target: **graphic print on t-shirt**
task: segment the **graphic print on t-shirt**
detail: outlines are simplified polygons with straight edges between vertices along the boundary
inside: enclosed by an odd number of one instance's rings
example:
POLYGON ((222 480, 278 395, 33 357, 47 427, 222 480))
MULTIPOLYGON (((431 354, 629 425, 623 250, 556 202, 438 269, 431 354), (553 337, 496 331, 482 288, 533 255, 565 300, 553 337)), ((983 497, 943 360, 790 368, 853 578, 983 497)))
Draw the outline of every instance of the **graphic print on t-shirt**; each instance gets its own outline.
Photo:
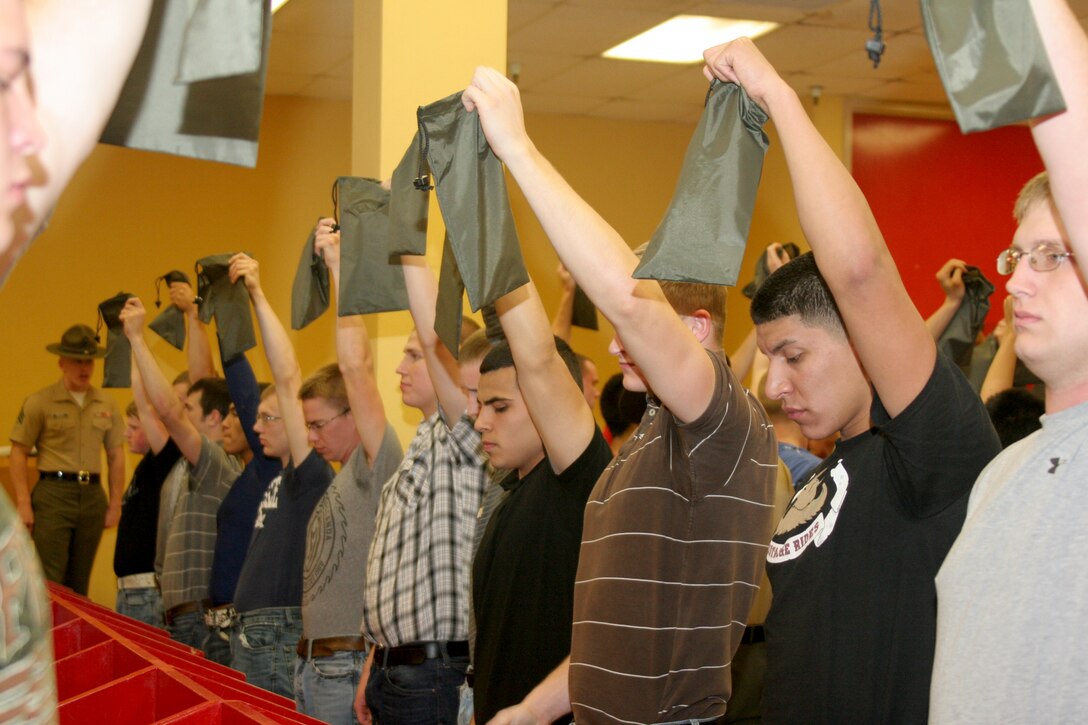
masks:
POLYGON ((263 529, 267 511, 278 508, 278 496, 282 475, 281 473, 272 480, 266 490, 259 505, 254 527, 255 530, 263 529))
POLYGON ((833 532, 838 516, 846 496, 849 483, 849 476, 840 459, 832 469, 819 470, 803 488, 797 492, 780 522, 769 546, 767 559, 771 564, 796 559, 811 544, 821 546, 833 532))
POLYGON ((344 557, 347 538, 347 517, 346 508, 337 489, 331 486, 318 503, 312 515, 307 532, 306 553, 303 576, 303 603, 308 604, 321 593, 332 579, 344 557))

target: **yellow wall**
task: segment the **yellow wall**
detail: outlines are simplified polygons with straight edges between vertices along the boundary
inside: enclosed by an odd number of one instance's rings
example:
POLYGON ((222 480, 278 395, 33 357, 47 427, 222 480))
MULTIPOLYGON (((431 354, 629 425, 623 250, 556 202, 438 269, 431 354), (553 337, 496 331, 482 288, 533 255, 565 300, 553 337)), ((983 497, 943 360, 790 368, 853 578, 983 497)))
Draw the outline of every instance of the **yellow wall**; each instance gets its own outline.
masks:
MULTIPOLYGON (((246 249, 262 261, 262 278, 273 305, 285 320, 289 316, 290 286, 303 242, 317 217, 332 210, 329 193, 333 179, 351 165, 351 104, 270 96, 265 108, 258 168, 252 170, 104 146, 97 148, 68 189, 48 231, 35 244, 0 294, 0 338, 9 341, 1 366, 5 386, 0 393, 0 421, 14 421, 24 394, 53 382, 59 375, 54 358, 43 350, 74 322, 94 323, 96 303, 122 290, 139 294, 153 307, 155 277, 175 267, 191 272, 193 260, 208 254, 246 249)), ((540 114, 527 119, 528 128, 539 148, 602 215, 635 247, 649 238, 668 204, 693 127, 679 124, 617 121, 540 114)), ((772 147, 767 158, 741 283, 748 280, 757 255, 770 241, 801 241, 784 161, 772 133, 772 147)), ((556 258, 515 184, 510 184, 511 198, 529 268, 550 307, 557 300, 556 258)), ((333 359, 335 348, 330 314, 293 336, 304 374, 333 359)), ((575 329, 574 348, 598 361, 602 380, 618 370, 606 349, 612 332, 604 319, 599 333, 575 329)), ((111 606, 115 593, 112 573, 113 533, 108 531, 98 552, 90 597, 111 606)), ((842 102, 825 96, 815 114, 818 126, 841 152, 844 126, 842 102)), ((743 296, 731 290, 725 349, 734 348, 750 327, 743 296)), ((397 389, 387 386, 386 406, 404 438, 419 415, 400 406, 397 389)), ((184 357, 152 334, 149 338, 169 375, 185 368, 184 357)), ((383 341, 377 367, 391 369, 398 362, 398 341, 383 341)), ((259 349, 249 354, 260 378, 270 377, 259 349)), ((130 400, 128 391, 116 391, 121 408, 130 400)))

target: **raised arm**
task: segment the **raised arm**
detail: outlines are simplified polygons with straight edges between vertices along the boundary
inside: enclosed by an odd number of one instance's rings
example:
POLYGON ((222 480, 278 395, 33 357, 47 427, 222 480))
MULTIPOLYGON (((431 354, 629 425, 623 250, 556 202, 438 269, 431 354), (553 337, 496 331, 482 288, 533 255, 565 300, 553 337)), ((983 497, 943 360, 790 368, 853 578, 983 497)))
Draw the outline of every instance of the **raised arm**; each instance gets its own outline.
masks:
POLYGON ((310 453, 310 448, 302 405, 298 397, 302 381, 299 363, 284 326, 273 310, 260 285, 259 266, 255 260, 242 252, 231 257, 229 273, 232 283, 237 283, 241 278, 249 292, 261 332, 264 347, 272 374, 277 396, 288 437, 292 460, 296 466, 301 464, 310 453))
POLYGON ((146 311, 140 298, 132 297, 126 303, 120 315, 126 336, 130 341, 135 367, 140 376, 147 399, 163 423, 184 457, 193 465, 198 464, 202 443, 201 434, 187 417, 182 403, 152 355, 144 335, 144 325, 146 318, 146 311))
MULTIPOLYGON (((354 421, 368 459, 372 463, 379 452, 387 425, 386 415, 375 377, 373 355, 363 315, 342 316, 337 315, 336 336, 338 365, 343 377, 354 421)), ((315 238, 315 251, 322 255, 331 275, 336 291, 340 288, 340 233, 332 231, 335 220, 323 217, 317 224, 315 238)), ((333 292, 333 299, 338 301, 338 294, 333 292)))
POLYGON ((147 439, 152 452, 156 454, 160 453, 169 441, 169 433, 147 398, 134 354, 131 369, 131 386, 141 426, 147 439))
POLYGON ((467 397, 460 383, 460 375, 457 361, 438 337, 434 329, 437 297, 437 281, 425 258, 421 256, 402 255, 402 260, 411 314, 443 418, 450 426, 457 422, 467 408, 467 397))
POLYGON ((1088 37, 1065 0, 1031 0, 1031 6, 1053 70, 1060 86, 1068 110, 1033 125, 1033 136, 1050 176, 1052 194, 1069 237, 1071 248, 1078 260, 1077 266, 1084 281, 1088 283, 1088 224, 1088 37))
POLYGON ((562 288, 559 303, 552 319, 552 333, 569 344, 571 343, 574 300, 576 286, 574 279, 564 265, 560 262, 557 269, 557 274, 560 280, 562 288))
POLYGON ((585 451, 594 434, 595 424, 592 412, 586 402, 580 383, 574 379, 557 350, 545 310, 532 282, 498 299, 496 309, 514 359, 518 385, 536 429, 540 435, 553 471, 559 475, 585 451))
POLYGON ((4 278, 37 232, 72 176, 95 145, 116 101, 143 38, 151 5, 150 0, 103 0, 96 2, 77 0, 39 0, 25 3, 30 32, 31 76, 37 109, 36 115, 46 140, 37 154, 37 164, 41 169, 35 184, 27 189, 27 206, 30 213, 17 219, 14 239, 10 249, 0 249, 0 279, 4 278))
POLYGON ((1013 295, 1008 295, 1004 303, 1004 317, 993 333, 998 340, 998 347, 985 376, 980 389, 980 396, 983 402, 987 401, 994 395, 1013 387, 1017 360, 1015 349, 1016 334, 1013 316, 1013 295))
POLYGON ((477 112, 491 148, 506 165, 521 188, 562 261, 575 280, 615 328, 625 350, 634 358, 657 397, 682 421, 692 421, 706 410, 714 390, 715 378, 713 366, 701 344, 672 309, 656 282, 631 278, 638 259, 617 232, 576 193, 534 146, 525 130, 518 88, 495 69, 478 68, 462 99, 468 110, 477 112))
POLYGON ((790 173, 801 226, 840 311, 852 343, 886 410, 894 417, 916 398, 932 373, 936 357, 935 343, 908 295, 868 205, 856 183, 811 122, 798 97, 746 37, 705 51, 707 76, 739 84, 769 114, 779 134, 790 173))
POLYGON ((925 321, 926 326, 935 342, 938 342, 962 304, 965 293, 965 285, 962 278, 966 268, 966 263, 957 259, 949 259, 937 273, 936 278, 945 294, 945 299, 940 307, 931 314, 925 321))
POLYGON ((213 361, 207 326, 200 320, 198 307, 195 301, 195 294, 191 285, 184 282, 174 282, 169 285, 169 299, 183 314, 187 321, 188 331, 186 352, 190 378, 193 382, 208 377, 218 377, 213 361))

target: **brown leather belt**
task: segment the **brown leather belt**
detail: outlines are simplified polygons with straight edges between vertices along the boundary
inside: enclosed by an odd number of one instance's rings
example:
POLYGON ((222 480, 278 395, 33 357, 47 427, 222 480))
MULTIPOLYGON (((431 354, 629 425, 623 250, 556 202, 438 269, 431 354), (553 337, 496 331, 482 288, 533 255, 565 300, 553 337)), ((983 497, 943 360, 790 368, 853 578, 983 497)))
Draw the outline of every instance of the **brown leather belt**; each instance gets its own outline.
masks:
POLYGON ((77 472, 53 471, 39 471, 39 478, 44 478, 64 481, 68 481, 83 484, 98 484, 100 481, 100 474, 82 470, 77 472))
POLYGON ((444 655, 453 658, 467 658, 469 654, 468 641, 431 641, 410 643, 391 648, 377 645, 375 649, 374 665, 381 667, 409 666, 420 665, 428 660, 440 658, 444 655))
POLYGON ((203 609, 211 607, 211 600, 198 600, 181 604, 170 608, 165 611, 165 623, 170 626, 175 619, 186 614, 194 612, 203 612, 203 609))
POLYGON ((320 657, 328 657, 338 652, 345 651, 365 651, 367 647, 367 640, 361 636, 340 636, 338 637, 322 638, 311 640, 300 638, 296 648, 297 655, 305 659, 320 657))

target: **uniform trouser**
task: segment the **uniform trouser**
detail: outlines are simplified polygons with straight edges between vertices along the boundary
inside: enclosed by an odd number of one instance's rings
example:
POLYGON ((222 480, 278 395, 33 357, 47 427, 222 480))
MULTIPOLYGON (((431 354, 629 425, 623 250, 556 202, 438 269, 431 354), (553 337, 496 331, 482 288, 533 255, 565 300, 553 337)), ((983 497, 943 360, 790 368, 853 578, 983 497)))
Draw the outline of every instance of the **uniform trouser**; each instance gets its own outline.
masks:
POLYGON ((107 503, 105 494, 100 484, 87 484, 43 478, 34 487, 31 497, 34 519, 32 535, 46 578, 51 581, 65 585, 81 595, 87 595, 92 567, 103 529, 107 503))

